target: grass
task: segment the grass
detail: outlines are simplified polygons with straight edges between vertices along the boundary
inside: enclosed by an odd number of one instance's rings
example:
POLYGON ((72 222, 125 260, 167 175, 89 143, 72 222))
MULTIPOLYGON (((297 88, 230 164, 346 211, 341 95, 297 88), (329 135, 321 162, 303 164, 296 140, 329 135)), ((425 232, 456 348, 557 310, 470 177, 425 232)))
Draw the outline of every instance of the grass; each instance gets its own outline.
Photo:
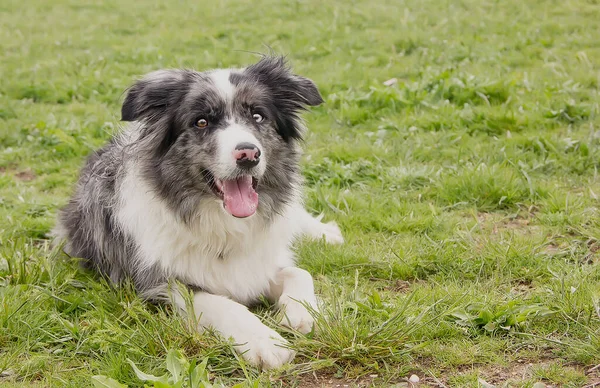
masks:
MULTIPOLYGON (((540 1, 426 1, 355 0, 349 3, 306 0, 287 3, 236 1, 105 2, 4 0, 0 10, 0 386, 91 386, 93 376, 105 376, 128 386, 142 386, 131 363, 144 372, 162 377, 170 367, 216 386, 332 386, 336 384, 387 386, 403 382, 413 373, 432 386, 480 386, 484 381, 502 386, 531 386, 540 380, 550 385, 578 387, 600 381, 598 370, 585 373, 600 362, 600 128, 599 107, 600 73, 600 8, 595 0, 540 1), (144 305, 129 286, 117 290, 77 268, 77 262, 50 248, 46 239, 58 208, 65 204, 84 157, 117 130, 122 92, 136 76, 158 68, 240 66, 256 59, 249 51, 267 51, 265 44, 290 57, 296 71, 317 81, 326 102, 306 116, 309 127, 304 164, 308 208, 340 223, 348 243, 340 247, 302 240, 297 246, 299 265, 312 273, 327 308, 318 317, 319 332, 306 337, 286 332, 298 354, 294 364, 270 373, 261 373, 235 356, 230 345, 210 333, 198 334, 189 329, 190 324, 166 307, 144 305)), ((266 307, 256 311, 271 325, 274 314, 266 307)))

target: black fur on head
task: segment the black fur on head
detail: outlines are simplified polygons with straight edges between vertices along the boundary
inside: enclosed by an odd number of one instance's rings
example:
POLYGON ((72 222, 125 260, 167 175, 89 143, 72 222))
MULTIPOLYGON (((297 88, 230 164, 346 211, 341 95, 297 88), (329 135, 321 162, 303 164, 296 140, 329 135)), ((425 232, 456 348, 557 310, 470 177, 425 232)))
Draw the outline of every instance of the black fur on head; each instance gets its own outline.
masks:
MULTIPOLYGON (((323 100, 314 82, 304 77, 293 74, 284 56, 263 56, 260 61, 238 72, 232 72, 230 79, 231 83, 236 86, 246 85, 266 90, 270 95, 271 108, 274 112, 275 126, 277 131, 286 142, 292 139, 300 139, 302 135, 298 122, 300 112, 311 106, 319 106, 323 100)), ((186 96, 194 85, 203 81, 203 74, 188 70, 161 70, 149 74, 129 88, 121 110, 121 121, 142 121, 148 124, 152 124, 162 119, 168 110, 172 112, 177 107, 183 103, 186 96)), ((176 123, 171 123, 171 129, 175 132, 165 136, 165 142, 169 143, 178 136, 177 129, 172 126, 176 123)))
POLYGON ((194 83, 198 81, 198 73, 186 70, 169 69, 156 71, 148 74, 143 78, 137 81, 129 88, 121 109, 121 121, 138 121, 145 124, 140 138, 149 142, 154 150, 155 154, 159 156, 164 154, 175 141, 182 131, 175 121, 175 117, 171 113, 176 111, 194 83))
POLYGON ((298 114, 309 106, 319 106, 323 100, 314 82, 309 79, 293 74, 284 57, 280 56, 264 56, 260 61, 246 68, 243 72, 232 76, 232 83, 237 84, 241 82, 255 82, 264 86, 269 90, 276 113, 276 129, 285 140, 301 138, 301 132, 298 126, 298 114))
POLYGON ((121 110, 121 121, 142 121, 151 122, 158 119, 169 107, 177 106, 188 91, 193 77, 193 73, 183 70, 160 70, 147 75, 129 88, 121 110))

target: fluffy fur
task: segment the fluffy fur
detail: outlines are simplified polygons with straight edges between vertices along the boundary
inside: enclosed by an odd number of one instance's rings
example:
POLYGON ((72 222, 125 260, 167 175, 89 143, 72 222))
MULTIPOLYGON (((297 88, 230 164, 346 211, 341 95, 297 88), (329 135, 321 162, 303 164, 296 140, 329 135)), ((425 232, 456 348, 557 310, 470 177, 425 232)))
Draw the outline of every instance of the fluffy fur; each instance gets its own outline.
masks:
POLYGON ((277 367, 293 359, 293 352, 284 346, 285 340, 246 309, 263 294, 284 310, 282 324, 304 332, 312 330, 313 319, 301 303, 316 305, 311 275, 296 267, 290 244, 301 233, 335 243, 344 241, 336 224, 324 224, 306 212, 301 201, 300 148, 298 142, 304 130, 299 118, 301 110, 323 103, 314 82, 292 73, 282 58, 265 57, 245 69, 222 69, 202 73, 188 70, 162 70, 148 74, 129 89, 122 107, 122 120, 130 123, 105 146, 89 157, 81 172, 74 195, 60 214, 54 236, 66 241, 65 251, 73 256, 83 258, 84 264, 118 284, 129 277, 142 297, 152 300, 168 299, 185 311, 183 297, 168 287, 175 279, 193 289, 193 311, 199 318, 200 328, 211 327, 235 341, 236 347, 248 361, 264 368, 277 367), (251 161, 244 149, 238 152, 239 145, 259 151, 251 161))

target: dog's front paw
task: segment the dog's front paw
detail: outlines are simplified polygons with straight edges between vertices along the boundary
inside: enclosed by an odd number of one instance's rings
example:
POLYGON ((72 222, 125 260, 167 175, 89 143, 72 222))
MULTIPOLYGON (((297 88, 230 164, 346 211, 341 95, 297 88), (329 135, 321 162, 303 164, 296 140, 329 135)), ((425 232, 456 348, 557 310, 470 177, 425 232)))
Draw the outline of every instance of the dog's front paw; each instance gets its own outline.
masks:
POLYGON ((288 342, 276 332, 261 323, 261 327, 246 327, 243 331, 234 337, 237 344, 234 346, 237 352, 241 354, 243 358, 253 365, 265 370, 277 368, 292 361, 295 355, 294 351, 288 348, 288 342))
MULTIPOLYGON (((279 298, 279 303, 283 316, 280 323, 282 325, 293 329, 303 334, 309 333, 314 328, 314 319, 305 306, 292 298, 288 294, 284 294, 279 298)), ((316 303, 310 303, 310 304, 316 311, 316 303)))
POLYGON ((322 229, 321 233, 327 243, 332 244, 342 244, 344 241, 344 239, 341 231, 337 224, 333 221, 327 223, 321 223, 322 229))

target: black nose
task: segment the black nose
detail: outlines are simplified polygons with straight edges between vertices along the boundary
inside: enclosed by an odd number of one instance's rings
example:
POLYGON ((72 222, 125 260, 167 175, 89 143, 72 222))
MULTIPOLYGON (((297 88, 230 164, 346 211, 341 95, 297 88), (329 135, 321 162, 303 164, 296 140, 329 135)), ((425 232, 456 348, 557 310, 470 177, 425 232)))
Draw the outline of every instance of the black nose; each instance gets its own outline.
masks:
POLYGON ((233 154, 234 158, 236 159, 236 163, 239 167, 246 168, 251 168, 257 165, 260 161, 260 157, 261 153, 259 148, 255 145, 251 143, 244 142, 237 145, 233 154))

